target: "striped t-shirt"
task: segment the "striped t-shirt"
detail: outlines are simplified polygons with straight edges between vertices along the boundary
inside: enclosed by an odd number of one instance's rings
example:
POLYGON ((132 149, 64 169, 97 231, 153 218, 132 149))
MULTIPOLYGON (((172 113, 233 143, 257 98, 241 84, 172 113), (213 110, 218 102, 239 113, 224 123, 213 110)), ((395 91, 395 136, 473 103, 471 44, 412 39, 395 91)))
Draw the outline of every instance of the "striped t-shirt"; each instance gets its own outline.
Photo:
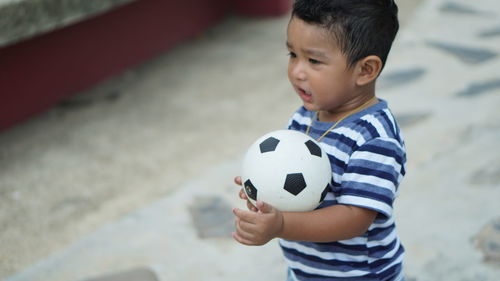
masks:
MULTIPOLYGON (((398 126, 385 101, 381 100, 376 104, 346 118, 321 140, 320 144, 329 157, 333 174, 331 188, 324 201, 318 208, 339 204, 352 205, 378 211, 376 219, 366 232, 361 236, 346 240, 322 243, 292 241, 280 239, 280 244, 283 250, 285 259, 298 280, 310 281, 341 280, 402 280, 402 264, 404 251, 397 233, 393 216, 393 203, 398 192, 398 186, 405 173, 406 156, 404 143, 398 126)), ((314 113, 301 107, 290 120, 289 129, 305 132, 311 123, 310 136, 316 139, 329 129, 332 124, 316 120, 312 121, 314 113)))

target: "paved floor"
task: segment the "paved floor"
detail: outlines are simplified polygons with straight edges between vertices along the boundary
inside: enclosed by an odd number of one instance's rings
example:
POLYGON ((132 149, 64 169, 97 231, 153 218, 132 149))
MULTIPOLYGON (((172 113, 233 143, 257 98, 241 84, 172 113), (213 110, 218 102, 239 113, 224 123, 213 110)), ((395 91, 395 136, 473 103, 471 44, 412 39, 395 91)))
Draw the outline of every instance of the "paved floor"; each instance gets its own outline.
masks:
MULTIPOLYGON (((286 52, 283 41, 287 19, 249 19, 233 18, 169 53, 81 95, 66 101, 42 116, 0 135, 0 277, 7 281, 41 280, 99 280, 136 276, 142 280, 282 280, 284 276, 283 262, 275 242, 262 247, 242 247, 227 237, 231 227, 230 207, 241 206, 231 178, 238 173, 242 154, 248 145, 261 134, 284 126, 289 115, 299 104, 286 80, 286 52)), ((404 130, 409 154, 408 174, 403 183, 396 210, 401 235, 407 250, 407 274, 411 280, 497 280, 500 275, 500 229, 497 219, 500 215, 500 151, 497 146, 500 140, 500 80, 498 74, 500 63, 500 4, 495 0, 466 1, 424 1, 416 10, 402 9, 409 17, 400 33, 378 87, 379 96, 388 100, 404 130)))

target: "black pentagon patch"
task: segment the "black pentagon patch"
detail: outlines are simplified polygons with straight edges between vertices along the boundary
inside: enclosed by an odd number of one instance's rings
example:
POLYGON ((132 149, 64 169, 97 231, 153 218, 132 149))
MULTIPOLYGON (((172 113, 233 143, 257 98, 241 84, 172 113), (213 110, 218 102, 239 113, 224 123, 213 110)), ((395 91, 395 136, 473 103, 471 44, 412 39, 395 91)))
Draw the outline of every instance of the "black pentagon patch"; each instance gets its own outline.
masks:
POLYGON ((324 190, 321 194, 321 196, 319 202, 319 203, 323 202, 323 201, 325 198, 328 192, 330 187, 328 183, 324 190))
POLYGON ((269 137, 261 143, 259 144, 261 153, 263 153, 270 152, 275 150, 280 140, 277 139, 273 137, 269 137))
POLYGON ((257 190, 254 186, 250 180, 246 180, 244 184, 245 191, 248 197, 254 200, 257 200, 257 190))
POLYGON ((322 156, 321 152, 321 148, 315 143, 311 140, 309 140, 304 144, 306 145, 308 149, 311 154, 317 156, 321 158, 322 156))
POLYGON ((296 196, 297 195, 306 187, 306 183, 302 174, 300 173, 293 173, 287 175, 285 180, 284 189, 296 196))

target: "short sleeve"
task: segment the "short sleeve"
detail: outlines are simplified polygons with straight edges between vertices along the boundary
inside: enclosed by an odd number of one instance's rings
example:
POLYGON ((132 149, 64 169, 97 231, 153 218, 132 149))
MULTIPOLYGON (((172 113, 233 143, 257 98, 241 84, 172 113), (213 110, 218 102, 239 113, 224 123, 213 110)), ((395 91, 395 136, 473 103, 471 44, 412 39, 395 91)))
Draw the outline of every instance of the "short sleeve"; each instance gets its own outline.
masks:
POLYGON ((394 199, 397 195, 399 184, 405 172, 404 166, 405 162, 405 151, 403 146, 395 140, 390 138, 375 138, 363 144, 355 151, 351 154, 341 181, 340 193, 337 198, 338 203, 357 206, 374 210, 387 217, 392 216, 394 199))

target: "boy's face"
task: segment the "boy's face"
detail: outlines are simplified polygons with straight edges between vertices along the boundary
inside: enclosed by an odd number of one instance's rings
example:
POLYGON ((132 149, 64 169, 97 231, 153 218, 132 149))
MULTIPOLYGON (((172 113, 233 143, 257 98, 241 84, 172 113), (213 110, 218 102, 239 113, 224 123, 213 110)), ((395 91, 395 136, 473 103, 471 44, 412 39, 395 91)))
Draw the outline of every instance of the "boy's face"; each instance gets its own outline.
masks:
MULTIPOLYGON (((325 29, 319 26, 309 24, 296 17, 292 17, 287 30, 287 45, 289 52, 288 77, 293 87, 303 102, 305 107, 309 110, 321 112, 322 116, 329 117, 334 120, 338 114, 341 113, 345 105, 356 99, 355 86, 354 67, 348 68, 346 59, 331 34, 325 29)), ((322 117, 323 121, 333 121, 322 117)))

